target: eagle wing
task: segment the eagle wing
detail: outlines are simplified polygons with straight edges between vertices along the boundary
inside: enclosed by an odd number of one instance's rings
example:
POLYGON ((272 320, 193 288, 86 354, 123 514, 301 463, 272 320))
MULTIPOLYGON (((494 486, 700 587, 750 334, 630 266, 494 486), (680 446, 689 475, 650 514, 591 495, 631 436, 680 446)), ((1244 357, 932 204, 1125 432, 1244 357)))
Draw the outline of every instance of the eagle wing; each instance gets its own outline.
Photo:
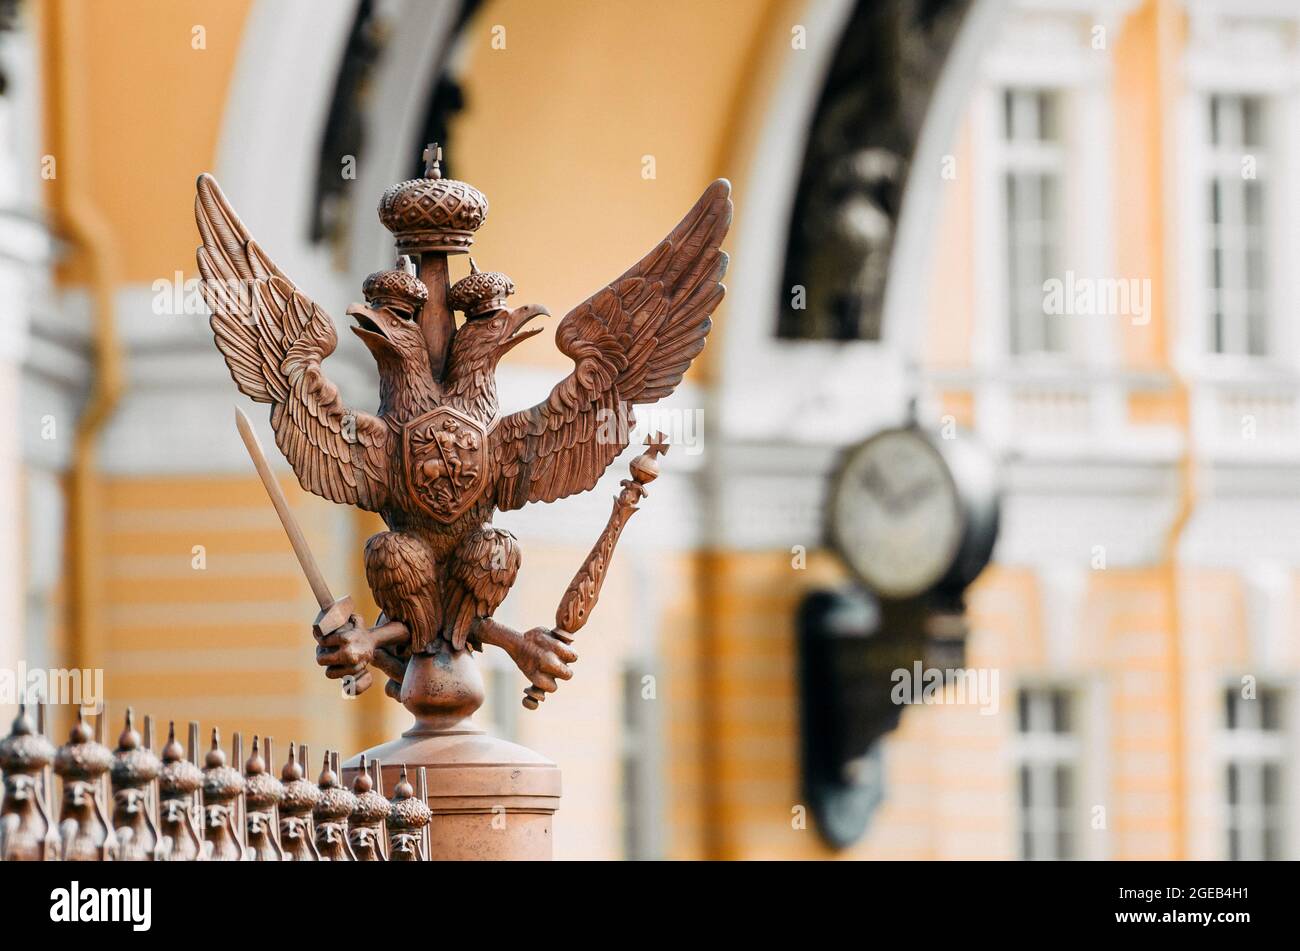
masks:
POLYGON ((377 511, 386 503, 389 426, 376 416, 348 409, 335 386, 322 372, 321 362, 336 349, 337 338, 332 319, 289 280, 252 239, 210 174, 198 177, 195 215, 202 242, 196 253, 202 284, 202 294, 212 313, 209 323, 237 387, 252 400, 271 404, 270 418, 277 444, 305 488, 328 499, 377 511))
POLYGON ((549 502, 591 488, 628 443, 633 426, 632 405, 652 403, 672 393, 695 357, 702 351, 711 325, 710 316, 725 295, 722 279, 729 258, 720 248, 733 216, 729 182, 720 179, 712 183, 675 229, 631 269, 568 313, 556 328, 557 347, 576 362, 574 371, 556 386, 545 401, 499 421, 492 438, 497 508, 513 510, 533 501, 549 502))

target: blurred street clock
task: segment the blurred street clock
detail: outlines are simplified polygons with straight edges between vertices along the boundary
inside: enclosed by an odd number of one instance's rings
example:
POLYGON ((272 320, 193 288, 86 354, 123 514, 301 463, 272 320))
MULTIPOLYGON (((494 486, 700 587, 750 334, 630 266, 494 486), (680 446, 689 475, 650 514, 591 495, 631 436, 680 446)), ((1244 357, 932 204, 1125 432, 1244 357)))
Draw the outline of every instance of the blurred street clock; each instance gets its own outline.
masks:
POLYGON ((852 573, 876 595, 887 600, 907 600, 935 590, 946 609, 987 564, 996 538, 998 517, 998 485, 996 461, 978 444, 955 433, 948 439, 913 425, 881 431, 846 452, 831 479, 827 528, 831 543, 852 573))
POLYGON ((858 841, 886 793, 880 739, 897 727, 904 708, 894 699, 893 687, 899 670, 911 671, 918 662, 928 668, 962 668, 966 637, 964 591, 990 560, 997 534, 999 511, 999 479, 996 461, 975 439, 953 432, 937 435, 914 424, 881 431, 844 452, 829 485, 826 527, 830 542, 859 583, 832 590, 811 591, 802 601, 796 621, 798 636, 802 789, 824 840, 839 849, 858 841))

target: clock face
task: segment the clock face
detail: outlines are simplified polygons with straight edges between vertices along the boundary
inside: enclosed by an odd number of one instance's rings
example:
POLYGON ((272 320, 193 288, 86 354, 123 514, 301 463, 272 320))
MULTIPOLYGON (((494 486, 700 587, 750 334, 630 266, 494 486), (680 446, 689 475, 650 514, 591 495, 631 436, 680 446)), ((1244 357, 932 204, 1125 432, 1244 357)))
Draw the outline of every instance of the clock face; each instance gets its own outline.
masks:
POLYGON ((964 522, 959 499, 948 465, 924 435, 910 428, 881 432, 851 451, 831 485, 830 530, 833 542, 854 572, 878 594, 888 598, 906 598, 921 594, 944 577, 957 554, 964 522))

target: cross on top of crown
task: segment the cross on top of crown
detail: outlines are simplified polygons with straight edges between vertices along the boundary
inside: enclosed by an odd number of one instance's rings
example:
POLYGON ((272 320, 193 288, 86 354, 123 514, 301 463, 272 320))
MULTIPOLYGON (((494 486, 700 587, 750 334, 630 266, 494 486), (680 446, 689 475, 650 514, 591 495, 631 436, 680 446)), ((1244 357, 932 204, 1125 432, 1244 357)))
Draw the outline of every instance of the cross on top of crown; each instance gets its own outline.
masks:
POLYGON ((435 179, 441 177, 441 172, 440 165, 442 157, 442 148, 436 143, 429 143, 423 151, 422 156, 425 163, 425 177, 435 179))

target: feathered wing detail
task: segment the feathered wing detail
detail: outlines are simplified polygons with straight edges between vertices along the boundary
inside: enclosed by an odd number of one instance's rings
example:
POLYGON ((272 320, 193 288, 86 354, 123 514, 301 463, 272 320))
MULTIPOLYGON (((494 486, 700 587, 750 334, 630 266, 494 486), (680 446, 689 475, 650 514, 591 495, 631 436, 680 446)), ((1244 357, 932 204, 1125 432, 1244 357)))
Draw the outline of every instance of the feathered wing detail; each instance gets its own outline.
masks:
POLYGON ((498 509, 515 510, 532 501, 551 501, 591 488, 629 442, 633 405, 652 403, 670 394, 703 347, 711 325, 710 317, 726 293, 721 281, 728 259, 721 246, 733 217, 729 183, 722 179, 713 182, 676 228, 633 268, 567 314, 555 331, 558 348, 575 361, 575 370, 555 387, 545 402, 500 420, 492 435, 492 449, 498 476, 496 498, 498 509))
POLYGON ((387 499, 388 425, 376 416, 349 410, 335 386, 324 376, 320 363, 335 350, 337 339, 332 318, 297 289, 253 241, 210 175, 198 178, 195 215, 202 242, 196 253, 204 298, 212 312, 210 323, 216 342, 240 391, 255 401, 271 404, 271 422, 277 443, 304 487, 330 500, 378 511, 387 499))
POLYGON ((415 534, 403 532, 380 532, 366 542, 364 557, 367 583, 378 605, 389 620, 396 620, 406 625, 411 635, 410 650, 417 653, 433 642, 439 633, 440 601, 434 557, 426 543, 415 534))
POLYGON ((464 649, 473 621, 479 617, 491 617, 513 585, 521 563, 521 550, 514 535, 506 530, 486 527, 469 535, 458 547, 451 561, 444 605, 443 636, 457 650, 464 649))

